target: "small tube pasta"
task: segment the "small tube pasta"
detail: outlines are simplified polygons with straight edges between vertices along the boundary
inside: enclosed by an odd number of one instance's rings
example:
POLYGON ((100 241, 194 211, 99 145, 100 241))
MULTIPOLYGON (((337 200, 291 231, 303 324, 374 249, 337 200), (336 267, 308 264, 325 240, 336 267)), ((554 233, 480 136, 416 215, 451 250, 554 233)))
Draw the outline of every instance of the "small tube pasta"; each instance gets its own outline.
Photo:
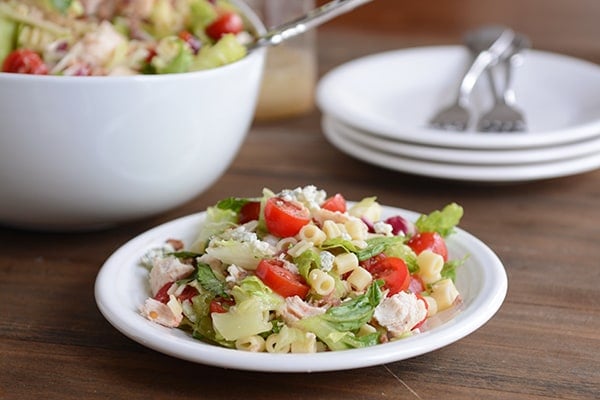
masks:
POLYGON ((291 353, 317 353, 317 343, 315 334, 311 332, 307 332, 303 334, 303 339, 294 341, 291 344, 291 353))
POLYGON ((313 269, 308 276, 308 282, 314 292, 319 295, 325 296, 333 292, 335 288, 335 281, 333 277, 325 272, 321 270, 317 269, 313 269))
POLYGON ((344 223, 345 230, 349 234, 353 241, 363 241, 367 238, 368 232, 368 228, 366 224, 361 220, 357 218, 352 218, 344 223))
POLYGON ((317 246, 323 243, 327 238, 327 236, 320 228, 313 224, 308 224, 303 226, 299 232, 298 235, 301 241, 306 241, 312 243, 317 246))
POLYGON ((331 220, 327 220, 323 222, 322 230, 326 235, 327 239, 332 239, 340 237, 344 233, 341 229, 340 226, 344 226, 338 224, 331 220))
POLYGON ((287 341, 280 340, 280 334, 274 333, 267 337, 265 344, 265 348, 267 352, 272 353, 289 353, 291 349, 291 344, 287 341))
POLYGON ((287 237, 278 241, 276 245, 275 246, 278 252, 286 252, 291 248, 298 243, 298 239, 297 241, 294 237, 287 237))
POLYGON ((313 333, 305 332, 295 328, 291 328, 287 326, 283 326, 279 333, 274 333, 268 336, 265 342, 265 348, 267 352, 274 353, 306 353, 311 352, 313 353, 317 351, 316 337, 313 333))
POLYGON ((417 265, 419 266, 419 270, 418 274, 421 278, 425 284, 431 284, 438 281, 442 278, 441 273, 442 269, 444 265, 444 261, 442 256, 428 249, 421 252, 417 257, 417 265))
POLYGON ((342 275, 355 269, 359 266, 358 257, 353 253, 343 253, 336 256, 334 260, 334 265, 340 275, 342 275))
POLYGON ((288 254, 293 257, 297 257, 299 256, 307 250, 313 248, 313 244, 310 242, 303 240, 301 240, 292 247, 287 251, 288 254))
POLYGON ((431 296, 436 302, 438 311, 442 311, 452 306, 454 302, 459 295, 459 293, 452 280, 450 279, 443 279, 433 284, 431 288, 431 296))
POLYGON ((362 291, 366 289, 370 285, 372 281, 372 275, 365 269, 361 267, 355 268, 347 279, 348 282, 354 290, 358 291, 362 291))
POLYGON ((235 342, 235 349, 242 350, 252 352, 261 352, 265 351, 265 339, 258 335, 254 335, 246 337, 237 339, 235 342))

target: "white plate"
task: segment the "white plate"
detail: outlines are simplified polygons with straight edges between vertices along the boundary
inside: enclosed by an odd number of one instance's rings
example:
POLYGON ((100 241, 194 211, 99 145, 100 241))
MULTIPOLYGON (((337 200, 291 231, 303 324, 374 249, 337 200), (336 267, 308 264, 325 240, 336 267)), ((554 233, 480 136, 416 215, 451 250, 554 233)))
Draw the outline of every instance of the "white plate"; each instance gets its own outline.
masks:
MULTIPOLYGON (((338 67, 326 74, 318 84, 317 102, 321 110, 350 125, 388 138, 424 144, 466 148, 519 148, 552 145, 585 139, 600 133, 600 67, 592 63, 562 55, 532 50, 525 55, 523 64, 515 73, 515 88, 519 104, 526 114, 530 131, 523 133, 446 132, 427 128, 427 122, 437 110, 455 98, 458 84, 469 58, 467 50, 460 46, 441 46, 405 49, 377 54, 358 59, 338 67)), ((489 107, 492 102, 485 85, 477 85, 472 96, 476 114, 489 107)))
POLYGON ((340 137, 346 137, 355 142, 377 150, 406 157, 439 162, 463 164, 490 165, 506 165, 529 164, 562 160, 590 155, 600 152, 600 133, 596 136, 585 140, 552 146, 516 149, 503 149, 499 150, 483 149, 464 149, 423 145, 384 138, 346 124, 328 115, 323 116, 329 126, 338 133, 340 137))
POLYGON ((336 147, 345 153, 365 162, 382 167, 402 172, 406 172, 418 175, 461 181, 496 183, 508 183, 523 182, 567 176, 590 171, 600 168, 600 151, 589 155, 563 160, 532 164, 508 165, 483 165, 447 163, 411 158, 385 152, 357 142, 343 135, 324 117, 322 121, 323 131, 327 139, 336 147))
MULTIPOLYGON (((282 354, 254 353, 224 348, 203 343, 180 329, 170 329, 149 321, 139 314, 139 308, 149 294, 146 269, 139 265, 140 257, 149 249, 162 245, 167 238, 177 238, 183 240, 187 246, 193 241, 204 218, 204 213, 198 213, 169 222, 154 228, 136 237, 119 248, 105 263, 98 274, 95 286, 96 301, 101 312, 112 325, 124 334, 140 344, 169 355, 194 362, 228 368, 275 372, 306 372, 350 369, 397 361, 427 353, 461 339, 486 323, 500 308, 507 291, 507 277, 503 265, 493 251, 471 234, 459 229, 447 241, 450 257, 461 259, 468 255, 465 263, 458 269, 456 284, 463 298, 462 308, 453 319, 407 339, 362 349, 310 354, 282 354)), ((384 206, 385 217, 400 214, 412 220, 416 220, 418 213, 384 206)))

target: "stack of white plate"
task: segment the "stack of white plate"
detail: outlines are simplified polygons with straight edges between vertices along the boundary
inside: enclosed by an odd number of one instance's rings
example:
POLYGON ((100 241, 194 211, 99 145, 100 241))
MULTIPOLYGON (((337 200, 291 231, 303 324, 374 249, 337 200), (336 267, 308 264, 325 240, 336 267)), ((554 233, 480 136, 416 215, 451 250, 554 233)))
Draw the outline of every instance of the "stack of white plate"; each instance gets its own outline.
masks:
MULTIPOLYGON (((318 86, 317 102, 323 114, 322 125, 325 136, 338 149, 356 158, 375 165, 407 173, 454 180, 488 182, 521 182, 572 175, 600 168, 600 66, 579 59, 541 51, 530 51, 525 55, 523 65, 516 70, 514 83, 518 104, 526 115, 528 127, 527 132, 507 133, 460 132, 435 130, 426 125, 437 110, 454 100, 460 79, 469 61, 469 55, 462 46, 444 46, 406 49, 378 54, 355 60, 336 68, 323 77, 318 86)), ((472 94, 474 118, 492 106, 488 87, 481 81, 472 94)))

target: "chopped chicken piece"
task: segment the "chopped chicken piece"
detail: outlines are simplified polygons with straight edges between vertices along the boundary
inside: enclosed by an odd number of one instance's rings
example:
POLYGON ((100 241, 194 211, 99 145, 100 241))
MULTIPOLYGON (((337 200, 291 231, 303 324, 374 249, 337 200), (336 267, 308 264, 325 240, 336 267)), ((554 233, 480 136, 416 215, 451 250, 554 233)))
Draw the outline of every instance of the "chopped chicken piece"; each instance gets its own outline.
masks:
POLYGON ((150 272, 149 278, 152 294, 153 296, 166 284, 186 277, 194 271, 194 267, 191 265, 183 263, 177 258, 172 256, 170 257, 153 259, 153 266, 150 272))
POLYGON ((326 312, 326 308, 322 307, 316 307, 309 304, 296 295, 294 296, 285 298, 285 303, 279 311, 280 314, 286 323, 293 326, 294 323, 301 319, 317 315, 320 315, 326 312))
POLYGON ((374 317, 380 325, 386 328, 395 338, 409 332, 421 321, 426 317, 427 311, 425 303, 421 300, 413 293, 399 292, 390 297, 385 298, 376 308, 374 313, 374 317))
POLYGON ((152 298, 147 298, 140 311, 142 315, 152 321, 167 327, 178 327, 183 318, 183 314, 180 312, 176 314, 170 306, 152 298))

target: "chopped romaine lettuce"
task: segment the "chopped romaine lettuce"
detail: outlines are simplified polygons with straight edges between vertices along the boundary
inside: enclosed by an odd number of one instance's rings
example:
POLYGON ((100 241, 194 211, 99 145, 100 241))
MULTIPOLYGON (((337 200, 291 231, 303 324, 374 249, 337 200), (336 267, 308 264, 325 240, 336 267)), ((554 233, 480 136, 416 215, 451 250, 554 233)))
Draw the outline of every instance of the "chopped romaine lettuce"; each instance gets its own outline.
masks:
POLYGON ((151 59, 151 64, 157 74, 175 73, 179 73, 188 71, 192 63, 193 57, 192 50, 181 38, 170 36, 165 38, 161 39, 156 49, 156 55, 151 59))
POLYGON ((463 215, 463 208, 459 205, 455 203, 452 203, 445 206, 441 211, 439 210, 434 211, 427 215, 421 215, 418 219, 415 224, 417 228, 420 232, 438 232, 441 236, 446 237, 452 233, 454 229, 459 223, 463 215))
POLYGON ((216 207, 223 210, 230 210, 234 212, 238 214, 244 205, 251 201, 251 199, 234 197, 230 197, 219 201, 216 205, 216 207))
POLYGON ((211 293, 215 296, 228 297, 228 295, 225 290, 225 286, 223 281, 219 280, 215 275, 209 265, 202 263, 198 263, 195 274, 195 278, 201 286, 204 289, 211 293))
POLYGON ((284 299, 264 284, 260 279, 255 276, 248 276, 231 290, 231 295, 235 301, 235 306, 233 306, 225 313, 217 314, 213 314, 213 323, 216 330, 227 340, 234 340, 247 336, 269 332, 276 328, 273 323, 269 319, 270 312, 276 310, 284 304, 284 299), (240 326, 244 327, 240 330, 240 326))
POLYGON ((296 265, 301 276, 306 280, 308 280, 308 277, 311 270, 321 268, 321 259, 319 255, 316 251, 310 249, 305 251, 293 260, 296 265))
POLYGON ((381 218, 382 206, 376 201, 377 197, 368 197, 363 199, 359 202, 353 205, 348 211, 349 214, 358 218, 363 218, 371 222, 379 221, 381 218))
POLYGON ((358 337, 355 333, 361 326, 367 323, 371 320, 375 308, 380 302, 382 298, 382 293, 378 283, 374 282, 370 287, 366 293, 329 309, 323 314, 302 319, 296 323, 301 329, 312 332, 332 350, 339 350, 353 348, 370 346, 376 344, 378 334, 367 335, 358 337))
POLYGON ((203 46, 194 58, 190 70, 201 70, 214 68, 235 62, 245 57, 248 49, 239 42, 233 34, 225 34, 212 46, 207 45, 203 46))
POLYGON ((191 247, 192 251, 203 252, 210 238, 215 235, 219 234, 235 225, 238 219, 237 214, 231 210, 216 208, 218 207, 207 207, 206 214, 202 229, 200 229, 199 236, 191 247))
POLYGON ((271 258, 275 253, 269 244, 257 239, 244 241, 244 240, 213 238, 206 249, 206 253, 228 265, 234 264, 242 268, 249 270, 255 270, 261 260, 267 258, 271 258))
POLYGON ((8 54, 13 50, 14 46, 15 39, 17 31, 17 23, 7 18, 4 18, 0 12, 0 66, 8 54))

